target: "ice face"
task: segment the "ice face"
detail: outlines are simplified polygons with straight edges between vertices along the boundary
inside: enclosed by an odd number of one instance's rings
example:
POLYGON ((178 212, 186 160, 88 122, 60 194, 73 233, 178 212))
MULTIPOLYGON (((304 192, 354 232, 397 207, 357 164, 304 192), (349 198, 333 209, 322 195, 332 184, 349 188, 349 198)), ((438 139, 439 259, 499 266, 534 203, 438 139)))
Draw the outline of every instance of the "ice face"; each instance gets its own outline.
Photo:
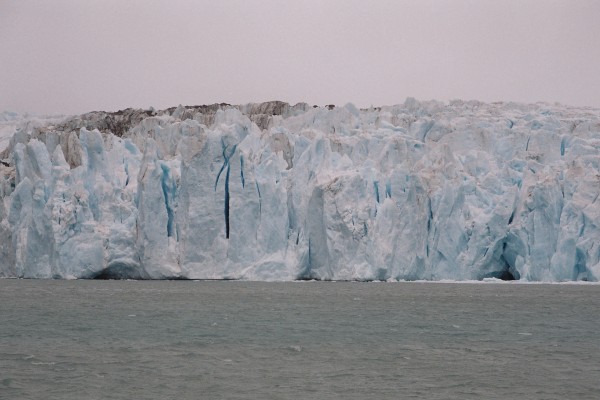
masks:
POLYGON ((236 279, 269 280, 316 279, 330 280, 449 279, 459 280, 493 278, 539 281, 598 280, 600 269, 600 111, 554 105, 464 102, 420 102, 410 99, 401 105, 361 110, 350 104, 343 107, 314 107, 276 102, 238 106, 223 104, 162 110, 126 110, 116 113, 92 113, 66 118, 34 118, 8 113, 0 114, 0 250, 0 276, 45 278, 236 279))

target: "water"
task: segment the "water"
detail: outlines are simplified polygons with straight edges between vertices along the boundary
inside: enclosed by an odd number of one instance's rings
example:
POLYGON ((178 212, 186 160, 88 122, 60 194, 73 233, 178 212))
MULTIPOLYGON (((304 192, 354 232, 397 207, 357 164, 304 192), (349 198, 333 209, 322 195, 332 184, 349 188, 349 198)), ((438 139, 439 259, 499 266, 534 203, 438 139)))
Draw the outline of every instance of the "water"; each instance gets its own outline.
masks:
POLYGON ((600 285, 455 284, 449 283, 293 283, 154 281, 54 281, 0 280, 0 399, 448 399, 600 399, 600 285))

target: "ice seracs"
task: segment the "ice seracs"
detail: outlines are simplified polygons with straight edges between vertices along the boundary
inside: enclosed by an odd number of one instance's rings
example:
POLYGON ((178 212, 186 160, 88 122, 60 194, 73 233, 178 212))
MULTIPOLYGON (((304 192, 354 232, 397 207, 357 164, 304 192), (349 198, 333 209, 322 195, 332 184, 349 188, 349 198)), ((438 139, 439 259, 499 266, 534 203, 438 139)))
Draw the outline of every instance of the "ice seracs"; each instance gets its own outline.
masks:
POLYGON ((464 102, 419 102, 410 98, 402 105, 358 110, 354 105, 317 107, 273 102, 236 106, 222 104, 154 110, 125 110, 115 113, 94 112, 72 117, 37 118, 10 113, 0 113, 0 276, 33 278, 240 279, 267 280, 319 279, 332 280, 448 279, 461 280, 495 278, 539 281, 598 280, 600 270, 600 111, 559 105, 464 102))

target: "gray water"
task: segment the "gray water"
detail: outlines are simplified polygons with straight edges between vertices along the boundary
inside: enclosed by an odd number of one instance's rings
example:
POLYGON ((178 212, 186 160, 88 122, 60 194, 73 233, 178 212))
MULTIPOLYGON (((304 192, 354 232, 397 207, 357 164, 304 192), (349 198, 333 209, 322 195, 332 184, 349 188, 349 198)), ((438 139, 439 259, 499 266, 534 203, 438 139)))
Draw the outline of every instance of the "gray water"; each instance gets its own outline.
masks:
POLYGON ((599 399, 600 391, 600 285, 546 285, 419 283, 327 283, 313 282, 263 283, 253 282, 0 280, 0 399, 442 399, 599 399))

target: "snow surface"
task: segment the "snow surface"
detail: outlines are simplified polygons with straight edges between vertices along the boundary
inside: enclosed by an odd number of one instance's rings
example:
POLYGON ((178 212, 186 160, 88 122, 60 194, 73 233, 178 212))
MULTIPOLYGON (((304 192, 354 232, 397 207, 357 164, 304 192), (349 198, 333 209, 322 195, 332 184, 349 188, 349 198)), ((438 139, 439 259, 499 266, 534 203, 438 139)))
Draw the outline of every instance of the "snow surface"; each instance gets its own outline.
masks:
POLYGON ((284 280, 305 279, 360 280, 475 280, 512 277, 527 281, 599 280, 600 272, 600 111, 559 105, 464 102, 419 102, 410 98, 404 104, 360 111, 351 104, 341 107, 315 107, 274 102, 239 106, 220 105, 172 108, 164 111, 127 109, 117 113, 96 112, 72 117, 36 118, 10 113, 0 113, 0 158, 6 165, 0 165, 0 276, 36 278, 151 278, 284 280))

